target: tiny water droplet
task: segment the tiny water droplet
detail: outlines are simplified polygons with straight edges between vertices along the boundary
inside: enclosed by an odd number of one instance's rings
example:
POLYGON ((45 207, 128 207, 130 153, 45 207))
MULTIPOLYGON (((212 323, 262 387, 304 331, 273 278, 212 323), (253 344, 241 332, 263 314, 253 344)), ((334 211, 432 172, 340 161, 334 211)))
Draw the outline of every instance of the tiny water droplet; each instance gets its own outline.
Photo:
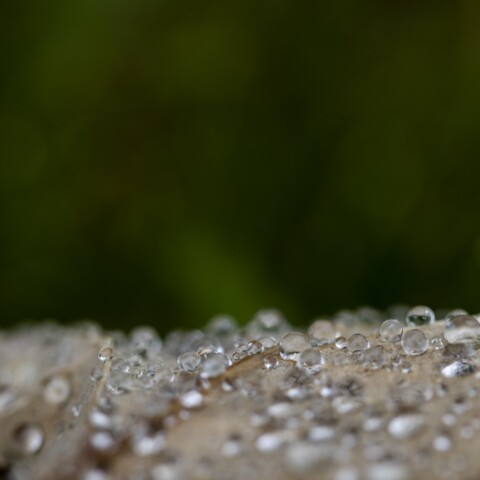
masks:
POLYGON ((263 359, 263 363, 266 369, 275 369, 278 365, 279 363, 277 358, 273 355, 268 355, 263 359))
POLYGON ((112 359, 114 355, 114 351, 112 347, 108 346, 106 346, 101 349, 98 354, 98 358, 104 363, 108 361, 113 360, 112 359))
POLYGON ((195 390, 191 390, 183 394, 180 398, 180 402, 183 407, 189 409, 197 408, 201 406, 203 402, 203 395, 199 391, 195 390))

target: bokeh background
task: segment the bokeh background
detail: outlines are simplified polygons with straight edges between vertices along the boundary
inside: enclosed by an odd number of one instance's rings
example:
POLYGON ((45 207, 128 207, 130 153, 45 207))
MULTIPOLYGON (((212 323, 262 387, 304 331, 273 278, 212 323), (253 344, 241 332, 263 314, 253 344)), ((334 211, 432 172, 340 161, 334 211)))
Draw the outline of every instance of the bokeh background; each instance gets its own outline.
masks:
POLYGON ((229 312, 244 323, 258 308, 276 306, 295 323, 305 323, 317 315, 366 304, 382 308, 393 302, 480 310, 480 3, 474 0, 442 1, 391 1, 329 0, 320 2, 227 0, 26 0, 1 2, 0 11, 0 324, 5 327, 26 318, 96 319, 108 327, 128 328, 139 323, 155 325, 161 331, 204 324, 214 313, 229 312))

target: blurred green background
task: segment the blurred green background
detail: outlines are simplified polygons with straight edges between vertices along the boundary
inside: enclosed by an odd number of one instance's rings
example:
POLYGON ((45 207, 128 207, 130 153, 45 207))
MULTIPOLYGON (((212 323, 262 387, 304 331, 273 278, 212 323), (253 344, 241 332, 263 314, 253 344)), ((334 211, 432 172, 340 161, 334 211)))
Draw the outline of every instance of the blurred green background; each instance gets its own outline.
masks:
POLYGON ((245 322, 260 307, 278 306, 294 323, 308 322, 315 315, 364 304, 384 307, 395 301, 480 310, 480 225, 479 221, 480 129, 480 2, 474 1, 441 2, 330 0, 324 2, 185 0, 26 0, 1 2, 0 11, 0 320, 2 327, 26 318, 95 318, 106 326, 128 328, 138 323, 155 325, 159 330, 200 325, 215 313, 228 312, 245 322))

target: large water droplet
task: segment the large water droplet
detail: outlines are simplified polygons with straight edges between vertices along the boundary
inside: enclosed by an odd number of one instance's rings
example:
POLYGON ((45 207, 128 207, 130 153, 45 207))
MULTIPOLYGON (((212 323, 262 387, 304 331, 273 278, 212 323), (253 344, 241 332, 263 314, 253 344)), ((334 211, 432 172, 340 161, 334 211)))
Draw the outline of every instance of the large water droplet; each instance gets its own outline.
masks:
POLYGON ((435 322, 435 315, 432 309, 426 306, 417 306, 409 310, 406 316, 406 324, 409 326, 416 326, 428 324, 435 322))
POLYGON ((308 374, 313 374, 317 372, 322 368, 323 360, 323 355, 319 351, 312 348, 307 348, 299 354, 297 362, 297 366, 301 369, 305 370, 308 374))
POLYGON ((181 369, 188 372, 193 372, 199 368, 201 361, 200 355, 196 352, 190 350, 185 352, 178 356, 177 362, 180 368, 181 369))
POLYGON ((420 355, 426 352, 428 348, 428 339, 426 335, 422 330, 418 329, 411 329, 404 333, 401 342, 402 347, 406 354, 414 356, 420 355))
POLYGON ((331 321, 325 320, 317 320, 312 323, 308 330, 308 334, 309 334, 312 340, 312 344, 315 346, 319 346, 327 344, 335 337, 335 330, 333 325, 331 321))
POLYGON ((370 345, 368 339, 364 335, 359 333, 355 333, 348 338, 347 342, 347 346, 348 350, 352 353, 358 352, 362 352, 367 349, 370 345))
POLYGON ((206 379, 217 377, 223 374, 227 367, 228 363, 228 359, 222 354, 218 354, 207 359, 202 365, 200 371, 200 377, 206 379))
POLYGON ((298 360, 298 354, 304 350, 311 347, 311 343, 309 337, 303 333, 297 332, 291 332, 284 335, 280 343, 280 353, 283 359, 298 360))
POLYGON ((452 344, 461 343, 477 343, 480 339, 480 324, 475 317, 467 315, 458 315, 450 318, 446 323, 444 332, 444 336, 447 341, 452 344))
POLYGON ((380 328, 380 335, 383 340, 387 342, 397 342, 401 339, 403 331, 403 327, 402 323, 395 319, 388 319, 390 320, 385 320, 382 324, 380 328))

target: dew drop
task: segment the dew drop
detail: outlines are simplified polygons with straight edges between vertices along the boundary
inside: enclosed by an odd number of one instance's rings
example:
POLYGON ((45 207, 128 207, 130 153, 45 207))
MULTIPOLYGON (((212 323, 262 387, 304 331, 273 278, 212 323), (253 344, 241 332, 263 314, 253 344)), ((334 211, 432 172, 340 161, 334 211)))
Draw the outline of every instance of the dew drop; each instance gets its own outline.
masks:
POLYGON ((98 354, 98 358, 104 363, 108 361, 113 360, 112 359, 114 355, 114 351, 112 347, 106 346, 101 349, 98 354))
POLYGON ((195 390, 191 390, 183 394, 180 398, 180 402, 183 407, 189 409, 197 408, 201 406, 203 402, 203 395, 199 391, 195 390))
POLYGON ((406 414, 400 415, 396 417, 391 420, 388 426, 388 430, 390 434, 394 437, 398 439, 406 439, 412 437, 418 433, 423 429, 425 425, 425 421, 424 417, 420 414, 413 414, 406 414))
POLYGON ((268 355, 263 359, 263 363, 266 369, 276 369, 279 363, 277 358, 273 355, 268 355))
POLYGON ((291 332, 284 335, 280 343, 280 354, 282 358, 292 360, 297 360, 299 353, 306 349, 311 347, 311 342, 307 335, 299 332, 291 332))
POLYGON ((59 406, 63 405, 67 402, 70 397, 71 393, 71 384, 69 378, 66 376, 61 374, 52 377, 48 381, 45 386, 43 390, 43 398, 46 403, 53 406, 59 406))
POLYGON ((156 455, 164 449, 166 444, 165 437, 163 433, 158 431, 151 433, 143 433, 134 434, 131 440, 131 445, 133 453, 138 456, 143 457, 151 456, 156 455))
POLYGON ((441 372, 444 377, 450 378, 464 376, 471 374, 475 371, 475 367, 470 363, 463 361, 456 361, 448 365, 447 365, 441 369, 441 372))
POLYGON ((90 437, 90 444, 93 449, 102 452, 109 453, 113 453, 116 449, 117 443, 112 433, 105 431, 98 432, 94 432, 90 437))
POLYGON ((394 319, 390 319, 384 321, 380 327, 380 335, 382 339, 386 342, 397 342, 401 339, 403 331, 403 325, 398 320, 394 319))
POLYGON ((328 344, 335 336, 335 330, 333 325, 331 321, 325 320, 317 320, 312 323, 308 330, 308 334, 311 336, 313 346, 320 346, 328 344))
POLYGON ((449 437, 445 435, 439 435, 434 439, 433 443, 433 447, 436 451, 443 452, 447 451, 450 449, 451 445, 451 441, 449 437))
POLYGON ((406 324, 409 326, 417 326, 429 324, 435 322, 435 315, 432 309, 426 306, 417 306, 409 310, 406 316, 406 324))
POLYGON ((16 444, 24 455, 33 455, 39 452, 43 446, 45 441, 45 435, 43 429, 39 425, 35 424, 25 424, 16 429, 14 433, 14 440, 16 444))
POLYGON ((179 368, 187 372, 193 372, 197 370, 200 365, 201 361, 200 355, 196 351, 189 350, 178 356, 177 361, 179 368))
POLYGON ((263 336, 257 339, 263 345, 264 349, 271 348, 278 344, 277 343, 276 339, 270 336, 263 336))
POLYGON ((456 316, 459 316, 468 315, 468 312, 462 309, 456 309, 449 311, 445 316, 445 320, 448 320, 456 316))
POLYGON ((323 355, 319 351, 312 348, 307 348, 300 353, 298 357, 297 364, 298 368, 303 370, 310 374, 313 374, 317 372, 322 368, 323 360, 323 355))
POLYGON ((202 365, 200 371, 200 378, 207 379, 217 377, 223 374, 227 368, 228 360, 223 354, 218 354, 207 359, 202 365))
POLYGON ((426 352, 428 348, 428 339, 426 335, 422 330, 418 329, 411 329, 404 333, 401 342, 402 347, 406 354, 413 356, 420 355, 426 352))
POLYGON ((343 336, 337 336, 335 340, 335 347, 340 350, 343 350, 347 348, 347 339, 343 336))
POLYGON ((355 333, 348 338, 347 342, 347 346, 348 350, 352 353, 358 352, 362 352, 367 349, 370 345, 368 340, 363 334, 359 333, 355 333))
POLYGON ((475 317, 467 315, 456 315, 447 320, 445 327, 444 334, 445 339, 451 344, 464 343, 477 343, 480 339, 480 324, 475 317))
POLYGON ((246 353, 249 355, 254 355, 258 354, 262 352, 264 348, 263 344, 259 341, 255 340, 252 340, 247 344, 246 349, 246 353))

